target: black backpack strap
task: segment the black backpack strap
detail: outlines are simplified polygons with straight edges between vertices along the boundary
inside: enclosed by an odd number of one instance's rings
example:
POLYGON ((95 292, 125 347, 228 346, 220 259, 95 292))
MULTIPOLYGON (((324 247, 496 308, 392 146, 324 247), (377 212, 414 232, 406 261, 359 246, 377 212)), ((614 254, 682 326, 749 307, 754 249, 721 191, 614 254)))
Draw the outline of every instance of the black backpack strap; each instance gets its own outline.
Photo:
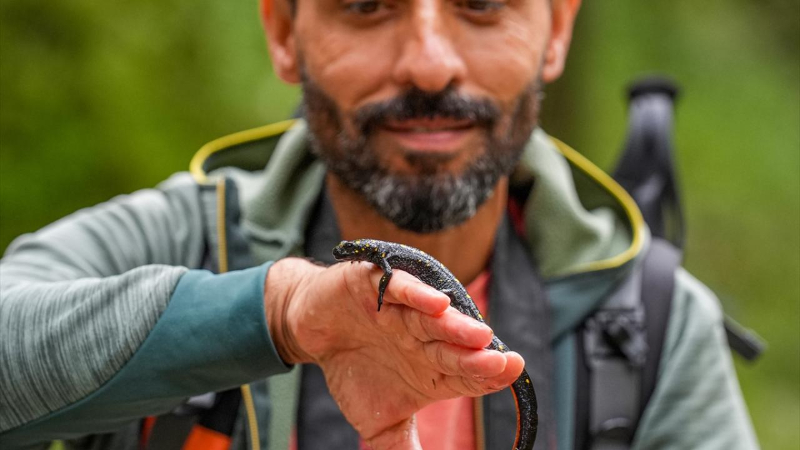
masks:
POLYGON ((588 448, 600 450, 626 449, 633 438, 640 404, 643 367, 647 359, 647 346, 645 334, 644 306, 640 300, 642 287, 642 267, 637 267, 593 314, 585 322, 582 333, 582 339, 587 377, 586 405, 578 405, 588 413, 586 420, 588 434, 584 440, 588 448))
POLYGON ((642 395, 640 405, 640 416, 644 410, 655 388, 657 380, 659 367, 674 294, 675 274, 681 263, 682 255, 680 250, 663 239, 653 238, 643 264, 642 289, 641 297, 645 312, 646 337, 648 348, 648 359, 643 368, 642 381, 642 395))
POLYGON ((665 240, 654 238, 645 258, 584 324, 578 346, 579 359, 577 379, 578 389, 576 415, 576 448, 589 448, 595 450, 613 450, 630 448, 639 420, 656 385, 660 359, 674 291, 674 278, 681 259, 680 251, 665 240))
POLYGON ((177 450, 182 448, 192 429, 195 425, 197 418, 195 414, 185 415, 180 415, 169 413, 158 417, 149 436, 147 443, 147 450, 177 450))

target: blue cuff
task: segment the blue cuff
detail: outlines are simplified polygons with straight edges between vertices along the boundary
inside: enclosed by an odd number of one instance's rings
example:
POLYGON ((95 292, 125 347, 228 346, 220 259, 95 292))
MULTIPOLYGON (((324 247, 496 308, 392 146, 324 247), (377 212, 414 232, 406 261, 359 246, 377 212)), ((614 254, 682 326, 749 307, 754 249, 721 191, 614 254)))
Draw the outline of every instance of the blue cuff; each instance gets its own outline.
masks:
POLYGON ((163 389, 187 391, 192 395, 236 386, 267 376, 285 372, 290 369, 280 358, 269 335, 264 306, 264 286, 269 263, 255 268, 218 275, 206 271, 192 270, 180 279, 167 309, 144 343, 140 351, 153 349, 143 377, 151 384, 154 378, 168 382, 163 389), (179 375, 172 381, 173 374, 179 375))

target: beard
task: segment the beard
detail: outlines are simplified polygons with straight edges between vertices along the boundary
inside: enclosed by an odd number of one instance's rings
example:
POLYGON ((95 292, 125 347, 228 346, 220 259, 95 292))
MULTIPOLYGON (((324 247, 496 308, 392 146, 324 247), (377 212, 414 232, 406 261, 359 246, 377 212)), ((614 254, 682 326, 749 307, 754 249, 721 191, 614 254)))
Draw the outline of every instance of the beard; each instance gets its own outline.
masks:
POLYGON ((505 112, 490 100, 467 97, 450 86, 441 92, 431 93, 413 88, 395 98, 361 107, 353 114, 352 125, 348 126, 343 115, 333 100, 302 71, 303 104, 302 111, 309 127, 312 151, 323 160, 328 170, 348 188, 358 193, 372 208, 399 228, 418 233, 433 233, 461 224, 474 216, 482 204, 490 197, 501 178, 510 175, 516 166, 538 120, 541 86, 538 81, 532 82, 515 100, 509 111, 505 112), (443 118, 457 120, 470 120, 482 133, 483 149, 457 173, 445 169, 442 155, 410 153, 404 159, 413 170, 411 174, 394 172, 381 159, 380 150, 373 145, 375 133, 389 121, 399 121, 420 118, 443 118))

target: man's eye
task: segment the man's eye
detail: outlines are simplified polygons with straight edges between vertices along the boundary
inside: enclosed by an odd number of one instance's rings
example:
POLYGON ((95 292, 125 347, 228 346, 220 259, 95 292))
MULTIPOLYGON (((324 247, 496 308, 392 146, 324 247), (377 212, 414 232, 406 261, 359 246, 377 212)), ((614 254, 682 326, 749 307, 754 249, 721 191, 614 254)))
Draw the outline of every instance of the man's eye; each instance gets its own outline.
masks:
POLYGON ((492 12, 501 9, 506 6, 506 1, 488 0, 462 0, 457 2, 458 6, 459 6, 468 10, 471 12, 492 12))
POLYGON ((349 12, 366 15, 376 13, 384 7, 383 2, 375 0, 369 0, 367 1, 358 1, 349 3, 345 5, 345 9, 349 12))

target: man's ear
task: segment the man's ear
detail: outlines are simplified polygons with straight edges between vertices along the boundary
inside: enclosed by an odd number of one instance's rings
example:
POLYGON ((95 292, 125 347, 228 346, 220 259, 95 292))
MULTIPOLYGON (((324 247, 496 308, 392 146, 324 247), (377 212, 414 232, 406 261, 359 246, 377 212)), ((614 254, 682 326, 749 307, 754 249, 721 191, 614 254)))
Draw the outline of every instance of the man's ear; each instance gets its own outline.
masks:
POLYGON ((571 40, 574 21, 582 0, 551 0, 551 32, 550 39, 547 46, 542 73, 542 78, 545 83, 552 82, 559 78, 563 71, 571 40))
POLYGON ((261 0, 261 12, 263 24, 266 32, 268 44, 274 71, 284 82, 295 84, 300 83, 300 79, 295 42, 293 16, 291 6, 288 0, 261 0))

